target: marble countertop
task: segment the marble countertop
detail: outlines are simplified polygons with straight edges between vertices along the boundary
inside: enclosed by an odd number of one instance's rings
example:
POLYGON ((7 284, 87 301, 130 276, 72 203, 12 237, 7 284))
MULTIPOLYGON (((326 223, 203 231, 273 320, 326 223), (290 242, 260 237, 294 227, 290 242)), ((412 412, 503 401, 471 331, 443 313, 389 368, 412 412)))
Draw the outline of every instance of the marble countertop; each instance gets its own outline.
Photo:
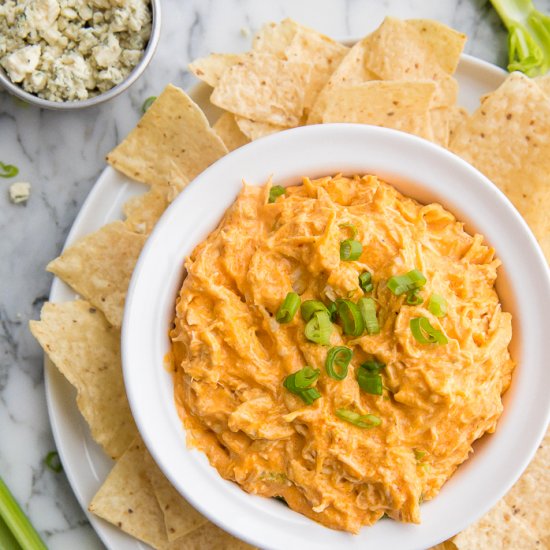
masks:
MULTIPOLYGON (((28 331, 28 320, 37 318, 42 304, 47 298, 52 276, 43 270, 47 262, 58 255, 78 211, 105 165, 104 157, 137 122, 144 98, 157 93, 169 82, 188 89, 195 81, 185 68, 190 60, 213 51, 230 52, 248 49, 252 34, 265 22, 289 16, 334 37, 361 36, 376 27, 386 15, 435 18, 467 34, 466 52, 503 67, 506 60, 506 33, 487 0, 443 0, 428 2, 422 0, 162 0, 163 24, 159 46, 152 62, 143 76, 130 90, 109 103, 86 111, 69 113, 40 110, 19 102, 4 92, 0 92, 0 160, 20 167, 18 180, 32 183, 32 195, 27 205, 13 205, 8 198, 9 179, 0 181, 0 279, 2 283, 0 294, 0 473, 51 549, 83 549, 103 547, 87 521, 63 473, 57 475, 43 466, 43 457, 55 447, 47 415, 43 378, 43 360, 41 350, 28 331)), ((550 13, 550 0, 537 0, 538 8, 550 13)))

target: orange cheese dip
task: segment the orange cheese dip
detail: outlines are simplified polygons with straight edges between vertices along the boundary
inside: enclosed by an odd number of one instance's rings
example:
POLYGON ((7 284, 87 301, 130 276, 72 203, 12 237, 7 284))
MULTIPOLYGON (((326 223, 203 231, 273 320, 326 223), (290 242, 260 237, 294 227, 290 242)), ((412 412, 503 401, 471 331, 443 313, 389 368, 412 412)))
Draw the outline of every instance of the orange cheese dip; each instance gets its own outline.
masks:
POLYGON ((439 204, 421 205, 377 178, 370 176, 327 177, 292 187, 272 203, 268 201, 270 186, 244 188, 217 228, 184 263, 188 273, 179 294, 171 337, 174 357, 175 399, 187 432, 188 444, 203 451, 220 475, 239 484, 245 491, 267 497, 282 496, 291 508, 327 526, 356 533, 364 525, 372 525, 385 514, 399 521, 420 523, 420 502, 433 498, 472 450, 471 444, 485 433, 494 431, 502 409, 501 395, 509 386, 514 365, 508 350, 512 334, 510 314, 503 312, 494 286, 499 263, 481 235, 469 236, 455 217, 439 204), (305 322, 298 311, 290 323, 277 323, 275 314, 289 292, 295 291, 302 300, 320 300, 326 304, 339 298, 356 302, 365 294, 359 284, 359 274, 370 271, 374 288, 368 295, 375 299, 380 332, 351 337, 334 323, 329 347, 309 341, 304 334, 305 322), (315 387, 322 396, 309 405, 282 385, 286 377, 308 365, 321 371, 315 387), (403 274, 417 268, 428 281, 419 291, 420 305, 407 305, 405 295, 396 296, 386 285, 390 277, 403 274), (372 359, 382 363, 382 395, 371 395, 359 387, 356 374, 361 364, 372 359), (330 378, 324 365, 331 346, 346 346, 354 352, 344 380, 330 378), (411 332, 410 319, 424 317, 446 336, 447 344, 420 343, 411 332), (334 412, 341 408, 378 417, 381 424, 365 429, 339 418, 334 412), (363 248, 356 261, 342 261, 339 244, 355 229, 363 248), (436 318, 427 306, 433 293, 445 298, 447 315, 436 318))

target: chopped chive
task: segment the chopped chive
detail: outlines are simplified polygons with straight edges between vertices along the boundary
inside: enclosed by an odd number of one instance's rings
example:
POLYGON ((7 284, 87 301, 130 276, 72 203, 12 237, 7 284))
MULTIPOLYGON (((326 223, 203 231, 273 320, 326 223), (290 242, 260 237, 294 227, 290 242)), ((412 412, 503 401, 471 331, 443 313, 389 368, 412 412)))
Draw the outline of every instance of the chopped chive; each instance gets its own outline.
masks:
POLYGON ((336 416, 339 418, 360 428, 365 429, 373 428, 381 424, 381 419, 377 416, 373 414, 360 415, 359 413, 344 408, 340 408, 336 410, 336 416))
POLYGON ((300 305, 300 298, 298 294, 294 292, 289 292, 280 306, 276 313, 275 317, 278 322, 282 324, 291 322, 295 315, 300 305))
POLYGON ((153 103, 157 98, 157 96, 150 96, 143 102, 142 107, 142 113, 144 113, 150 108, 153 103))
POLYGON ((18 167, 14 165, 6 164, 0 161, 0 177, 5 178, 12 178, 18 175, 19 171, 18 167))
POLYGON ((270 188, 268 203, 274 203, 278 197, 283 195, 286 193, 286 189, 282 186, 277 185, 270 188))

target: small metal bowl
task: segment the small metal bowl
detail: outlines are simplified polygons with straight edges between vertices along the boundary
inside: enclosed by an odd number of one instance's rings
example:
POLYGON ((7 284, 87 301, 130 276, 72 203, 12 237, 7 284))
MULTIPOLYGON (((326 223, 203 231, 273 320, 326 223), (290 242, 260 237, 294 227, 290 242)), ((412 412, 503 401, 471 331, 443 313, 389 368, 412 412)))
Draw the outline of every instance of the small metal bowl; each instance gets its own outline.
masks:
POLYGON ((150 62, 153 56, 159 41, 161 24, 161 15, 160 0, 150 0, 151 8, 151 34, 143 55, 140 61, 123 81, 105 92, 91 98, 85 100, 65 101, 59 102, 43 99, 33 94, 26 91, 18 85, 12 82, 4 69, 0 66, 0 87, 4 88, 13 95, 26 102, 45 109, 70 111, 95 106, 105 102, 119 95, 133 84, 142 74, 150 62))

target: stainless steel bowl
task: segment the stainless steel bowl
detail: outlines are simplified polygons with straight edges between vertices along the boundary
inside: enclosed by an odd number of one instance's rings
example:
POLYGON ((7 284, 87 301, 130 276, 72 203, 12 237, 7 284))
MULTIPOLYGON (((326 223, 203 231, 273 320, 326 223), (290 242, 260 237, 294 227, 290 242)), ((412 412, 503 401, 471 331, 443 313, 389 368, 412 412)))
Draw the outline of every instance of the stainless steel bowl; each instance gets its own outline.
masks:
POLYGON ((141 60, 121 83, 117 85, 105 92, 91 98, 85 100, 67 101, 59 102, 42 99, 37 96, 26 91, 18 85, 12 82, 2 67, 0 67, 0 87, 2 87, 15 96, 24 101, 44 109, 61 110, 74 110, 81 109, 97 105, 107 101, 119 95, 133 84, 142 74, 150 62, 156 49, 160 37, 161 19, 161 15, 160 0, 150 0, 152 16, 151 35, 141 60))

